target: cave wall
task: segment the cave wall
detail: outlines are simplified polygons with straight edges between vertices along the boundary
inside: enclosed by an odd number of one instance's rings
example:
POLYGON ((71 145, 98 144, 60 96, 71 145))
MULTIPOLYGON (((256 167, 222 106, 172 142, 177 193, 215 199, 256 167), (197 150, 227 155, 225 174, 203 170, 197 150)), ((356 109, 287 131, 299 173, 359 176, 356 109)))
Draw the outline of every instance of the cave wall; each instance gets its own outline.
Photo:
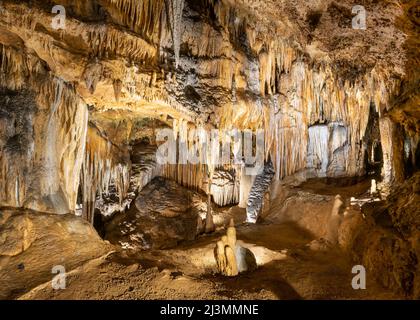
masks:
POLYGON ((78 184, 78 178, 83 158, 87 127, 88 112, 86 106, 75 93, 72 87, 49 73, 43 63, 33 55, 24 55, 15 49, 2 46, 0 67, 4 76, 0 79, 2 89, 1 97, 0 161, 1 165, 0 182, 1 180, 0 201, 0 206, 21 207, 46 212, 65 213, 75 209, 78 184))
POLYGON ((340 227, 340 245, 352 256, 355 261, 360 261, 372 277, 385 288, 390 289, 401 294, 407 298, 420 299, 420 265, 419 226, 420 222, 418 204, 420 200, 420 176, 418 172, 411 177, 395 187, 389 196, 388 201, 377 204, 368 204, 362 207, 363 215, 354 215, 345 220, 340 227))

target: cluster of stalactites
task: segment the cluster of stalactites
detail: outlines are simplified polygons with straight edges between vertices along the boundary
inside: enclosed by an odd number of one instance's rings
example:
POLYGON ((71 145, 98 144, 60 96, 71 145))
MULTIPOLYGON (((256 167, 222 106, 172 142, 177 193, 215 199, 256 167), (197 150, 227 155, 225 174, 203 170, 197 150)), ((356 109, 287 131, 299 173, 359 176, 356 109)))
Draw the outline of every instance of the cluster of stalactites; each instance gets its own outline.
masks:
POLYGON ((134 32, 143 35, 146 39, 154 40, 155 37, 159 32, 161 20, 161 14, 164 7, 164 0, 144 0, 140 1, 136 0, 106 0, 110 5, 108 8, 112 16, 123 24, 131 28, 134 32), (116 10, 111 10, 115 8, 116 10))
MULTIPOLYGON (((89 50, 89 56, 94 56, 100 58, 119 57, 123 57, 133 61, 141 62, 145 61, 150 62, 157 56, 157 49, 155 44, 149 41, 148 36, 152 31, 156 34, 155 37, 159 36, 160 14, 163 0, 161 1, 150 0, 150 7, 145 8, 137 1, 131 0, 129 1, 112 1, 116 3, 108 4, 111 15, 116 15, 116 20, 123 19, 119 22, 123 24, 125 20, 123 11, 118 13, 119 8, 112 10, 113 6, 121 6, 121 10, 135 10, 125 8, 136 7, 141 8, 142 17, 140 21, 136 21, 137 16, 131 16, 126 19, 137 25, 144 22, 149 22, 149 24, 142 24, 142 28, 145 28, 145 37, 140 37, 134 33, 126 32, 122 31, 120 27, 110 24, 105 25, 87 24, 66 16, 66 30, 71 30, 72 37, 79 38, 89 50), (147 18, 143 16, 147 11, 147 18)), ((56 32, 51 26, 51 14, 35 7, 30 7, 23 5, 18 6, 11 4, 5 4, 5 9, 0 12, 1 19, 8 25, 12 25, 21 33, 36 33, 36 38, 40 48, 48 53, 50 57, 54 59, 60 49, 49 33, 39 33, 35 30, 37 25, 41 25, 51 32, 56 32)))
MULTIPOLYGON (((27 178, 24 174, 26 170, 32 170, 33 162, 30 154, 25 157, 19 158, 19 165, 10 157, 2 150, 0 150, 0 203, 2 206, 19 207, 23 207, 27 192, 28 183, 27 178)), ((32 152, 30 149, 28 153, 32 152)))
POLYGON ((328 66, 316 68, 299 59, 299 54, 284 42, 278 41, 266 46, 260 55, 258 61, 251 65, 248 72, 248 81, 247 89, 255 93, 255 98, 247 101, 240 97, 235 97, 231 106, 220 110, 221 127, 249 127, 255 129, 259 128, 265 130, 266 160, 270 158, 273 162, 278 179, 294 173, 306 167, 309 134, 308 128, 316 124, 342 123, 347 129, 347 142, 349 146, 349 158, 347 172, 351 176, 361 169, 351 164, 357 163, 362 164, 359 158, 360 152, 360 143, 365 135, 370 113, 370 108, 373 103, 379 112, 387 105, 390 94, 396 89, 396 83, 388 80, 388 76, 377 69, 353 82, 343 80, 338 78, 328 66))
POLYGON ((3 106, 12 116, 1 119, 5 123, 1 125, 0 134, 4 140, 11 134, 20 135, 21 139, 25 143, 23 151, 4 150, 0 144, 0 201, 2 205, 18 207, 23 207, 45 212, 66 213, 75 210, 78 182, 78 173, 80 169, 83 156, 86 135, 88 111, 86 106, 75 92, 73 87, 67 84, 61 79, 52 76, 46 72, 38 58, 30 54, 24 54, 13 48, 0 45, 0 87, 19 92, 20 96, 28 98, 17 103, 24 103, 17 106, 7 104, 3 106), (23 131, 14 125, 13 121, 19 122, 23 121, 27 122, 23 131), (9 129, 13 128, 20 131, 14 133, 9 129))
POLYGON ((114 185, 121 206, 130 185, 130 177, 131 165, 127 158, 123 156, 121 151, 98 133, 96 128, 89 127, 89 131, 87 140, 85 156, 81 172, 81 189, 83 197, 83 217, 88 221, 93 222, 95 206, 97 200, 109 195, 110 187, 114 185))
POLYGON ((236 159, 233 156, 235 145, 232 140, 228 154, 230 157, 223 157, 221 142, 223 141, 223 133, 220 134, 216 143, 206 139, 210 139, 210 133, 202 128, 189 127, 188 122, 181 120, 174 120, 173 125, 173 130, 177 151, 177 160, 176 164, 166 164, 162 166, 163 176, 173 180, 184 186, 194 189, 203 191, 213 196, 214 202, 220 206, 235 204, 239 203, 239 185, 241 169, 241 164, 235 164, 236 159), (180 152, 180 145, 190 152, 195 151, 199 163, 192 163, 187 159, 181 159, 180 152), (220 161, 228 160, 219 164, 215 163, 215 155, 218 146, 219 148, 220 161), (202 140, 199 132, 206 133, 206 138, 202 140))
POLYGON ((165 0, 166 4, 166 10, 168 19, 169 19, 172 36, 174 53, 175 57, 175 67, 178 68, 180 57, 180 51, 182 36, 181 31, 182 33, 182 19, 185 0, 165 0))
MULTIPOLYGON (((294 47, 292 38, 273 36, 272 32, 262 33, 263 28, 252 28, 252 19, 223 2, 218 2, 213 9, 219 23, 229 35, 231 43, 246 37, 245 45, 253 54, 246 57, 229 45, 221 46, 216 53, 210 39, 223 40, 214 35, 196 43, 189 42, 189 48, 199 56, 223 56, 231 59, 212 59, 200 62, 199 71, 215 79, 214 83, 231 91, 231 103, 226 103, 218 111, 218 124, 221 128, 258 129, 266 129, 266 160, 272 159, 278 179, 306 168, 309 133, 308 128, 314 124, 342 123, 347 129, 347 141, 350 147, 349 154, 351 160, 347 163, 356 162, 360 151, 360 141, 364 138, 369 118, 370 107, 373 103, 379 112, 387 103, 398 84, 390 80, 390 76, 379 67, 353 81, 339 78, 328 64, 318 64, 314 61, 308 63, 302 52, 294 47), (234 9, 234 23, 229 17, 234 9), (241 63, 231 63, 233 58, 241 63), (243 94, 251 91, 253 95, 243 94)), ((354 174, 357 169, 350 166, 347 169, 348 174, 354 174)), ((207 28, 202 31, 207 34, 207 28)))
POLYGON ((218 169, 213 175, 211 180, 210 193, 212 195, 214 202, 220 206, 234 205, 239 203, 240 195, 240 178, 241 170, 228 170, 218 169))
MULTIPOLYGON (((24 88, 29 83, 25 82, 35 80, 29 75, 37 75, 45 72, 41 63, 40 60, 31 55, 26 55, 22 54, 17 50, 11 47, 4 46, 3 44, 0 44, 0 85, 7 88, 10 90, 19 90, 24 88)), ((35 84, 34 82, 29 85, 35 84)))

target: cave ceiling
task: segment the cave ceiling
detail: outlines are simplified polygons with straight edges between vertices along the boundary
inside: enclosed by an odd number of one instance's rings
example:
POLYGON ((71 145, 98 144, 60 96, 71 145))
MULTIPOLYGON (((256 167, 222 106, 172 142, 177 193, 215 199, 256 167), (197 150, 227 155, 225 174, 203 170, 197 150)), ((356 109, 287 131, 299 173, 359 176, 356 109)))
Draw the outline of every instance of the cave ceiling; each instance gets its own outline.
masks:
MULTIPOLYGON (((0 43, 5 47, 10 47, 18 54, 38 60, 46 71, 72 85, 77 93, 90 107, 91 114, 114 111, 116 122, 135 115, 141 118, 156 118, 165 122, 173 118, 215 126, 226 124, 225 118, 235 101, 240 114, 246 115, 260 97, 265 105, 266 94, 278 94, 280 99, 291 94, 287 78, 281 84, 277 73, 289 73, 293 64, 304 63, 306 68, 328 73, 342 83, 348 82, 349 87, 360 82, 362 86, 367 86, 364 81, 373 74, 376 82, 393 90, 390 98, 381 102, 379 107, 386 110, 412 130, 418 131, 419 107, 418 83, 419 58, 417 53, 419 24, 417 1, 363 1, 368 17, 366 30, 352 29, 352 1, 288 1, 202 0, 185 2, 181 26, 175 32, 163 0, 90 0, 84 1, 64 0, 59 3, 54 1, 2 1, 0 13, 0 43), (66 8, 65 28, 56 30, 52 25, 53 14, 50 8, 59 4, 66 8), (255 84, 248 73, 256 61, 260 69, 260 80, 268 79, 267 84, 255 84), (176 36, 180 38, 180 59, 176 58, 174 46, 176 36), (272 64, 279 64, 281 68, 274 68, 272 64)), ((238 117, 236 121, 254 128, 261 117, 238 117)), ((16 79, 16 86, 23 82, 16 79)))

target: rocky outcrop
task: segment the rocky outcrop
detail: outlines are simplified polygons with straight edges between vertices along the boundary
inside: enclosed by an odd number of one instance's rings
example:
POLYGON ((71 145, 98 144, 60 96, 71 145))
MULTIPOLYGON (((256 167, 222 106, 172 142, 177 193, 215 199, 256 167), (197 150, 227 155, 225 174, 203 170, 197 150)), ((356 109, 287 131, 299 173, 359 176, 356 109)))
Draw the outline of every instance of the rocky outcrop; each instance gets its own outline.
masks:
POLYGON ((160 178, 156 178, 142 190, 136 200, 135 205, 131 207, 129 211, 118 214, 106 225, 106 238, 113 243, 118 244, 125 249, 135 249, 168 248, 175 246, 181 241, 186 240, 194 240, 198 233, 198 218, 206 213, 206 203, 205 198, 176 184, 175 182, 160 178))
POLYGON ((302 190, 294 190, 287 187, 281 187, 281 197, 275 200, 277 204, 274 206, 272 210, 275 214, 266 219, 279 223, 292 222, 297 223, 299 227, 307 230, 318 238, 326 238, 329 232, 329 228, 328 228, 334 203, 334 197, 329 195, 322 195, 302 190))
POLYGON ((0 135, 0 206, 27 208, 44 212, 65 213, 75 210, 80 171, 84 154, 88 120, 88 111, 86 105, 75 92, 73 86, 50 74, 46 65, 36 56, 32 54, 25 54, 18 49, 1 45, 0 50, 1 59, 0 66, 3 74, 9 75, 0 79, 1 94, 0 107, 0 120, 1 124, 0 135))
POLYGON ((419 249, 420 225, 420 213, 418 204, 420 200, 420 175, 418 173, 403 184, 393 189, 386 202, 376 202, 368 204, 362 207, 365 219, 359 215, 350 217, 340 227, 340 245, 352 254, 354 261, 366 267, 367 273, 384 287, 403 294, 409 298, 420 299, 420 269, 419 265, 420 253, 419 249))
POLYGON ((79 218, 69 214, 63 215, 49 214, 25 210, 0 209, 0 281, 1 285, 0 292, 0 299, 9 299, 18 297, 39 284, 46 282, 51 282, 54 277, 53 268, 61 265, 67 273, 74 269, 89 260, 99 257, 113 250, 112 246, 104 242, 89 223, 79 218))

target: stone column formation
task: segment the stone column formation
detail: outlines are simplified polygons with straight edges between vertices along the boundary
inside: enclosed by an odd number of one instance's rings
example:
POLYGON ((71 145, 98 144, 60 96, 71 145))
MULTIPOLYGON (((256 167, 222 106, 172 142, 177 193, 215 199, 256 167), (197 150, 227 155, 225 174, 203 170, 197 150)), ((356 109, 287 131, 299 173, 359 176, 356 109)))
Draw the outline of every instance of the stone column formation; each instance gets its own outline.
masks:
POLYGON ((230 222, 226 235, 222 237, 220 241, 218 241, 214 250, 214 254, 218 270, 222 275, 231 277, 236 276, 241 272, 256 270, 257 266, 255 257, 250 250, 237 244, 236 231, 233 218, 230 222))

